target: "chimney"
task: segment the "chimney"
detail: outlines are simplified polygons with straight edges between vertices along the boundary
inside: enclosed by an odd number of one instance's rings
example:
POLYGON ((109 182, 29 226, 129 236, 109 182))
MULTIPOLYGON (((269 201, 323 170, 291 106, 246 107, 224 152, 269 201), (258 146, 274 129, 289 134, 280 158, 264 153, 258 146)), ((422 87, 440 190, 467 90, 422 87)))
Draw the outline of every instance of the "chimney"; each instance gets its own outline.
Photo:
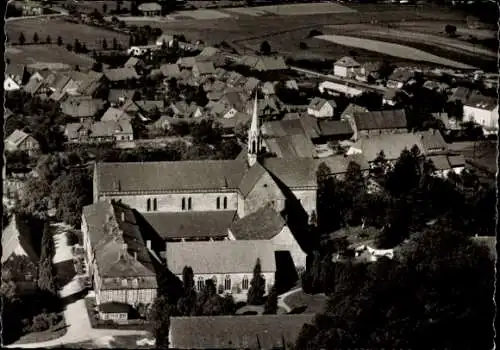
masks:
POLYGON ((147 245, 148 250, 151 250, 151 240, 147 240, 146 243, 146 247, 147 245))

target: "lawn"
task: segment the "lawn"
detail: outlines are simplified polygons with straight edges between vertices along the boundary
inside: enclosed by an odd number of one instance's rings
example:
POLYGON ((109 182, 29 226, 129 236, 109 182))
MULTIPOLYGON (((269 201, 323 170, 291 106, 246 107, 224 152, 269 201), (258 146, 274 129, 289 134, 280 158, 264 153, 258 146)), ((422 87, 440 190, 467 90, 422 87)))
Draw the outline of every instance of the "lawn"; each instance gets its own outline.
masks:
POLYGON ((335 44, 378 52, 383 54, 411 60, 428 62, 460 69, 474 69, 474 67, 458 62, 434 55, 412 47, 376 40, 340 35, 323 35, 316 37, 319 39, 335 43, 335 44))
POLYGON ((249 7, 233 8, 226 11, 239 14, 243 14, 253 16, 259 16, 272 14, 273 15, 286 16, 307 15, 328 14, 347 13, 358 12, 348 7, 334 3, 310 3, 306 4, 297 4, 275 5, 249 7))
MULTIPOLYGON (((64 345, 65 348, 76 349, 99 349, 109 347, 113 348, 136 349, 152 349, 156 346, 144 344, 145 336, 129 335, 131 336, 112 336, 99 338, 95 340, 69 344, 64 345)), ((147 339, 152 339, 148 337, 147 339)))
POLYGON ((27 43, 31 43, 34 33, 37 33, 42 42, 49 34, 54 44, 60 35, 64 44, 68 43, 73 44, 76 38, 83 44, 84 42, 89 50, 102 48, 102 40, 105 39, 110 47, 113 38, 127 48, 129 41, 129 37, 122 33, 116 32, 106 29, 82 24, 69 22, 63 17, 54 17, 52 18, 31 18, 15 21, 11 21, 6 24, 6 31, 11 41, 17 43, 20 33, 23 32, 27 43))
POLYGON ((7 47, 5 53, 5 57, 9 59, 11 63, 20 64, 30 64, 42 62, 51 63, 62 63, 71 66, 75 66, 77 65, 81 68, 89 68, 93 66, 94 61, 91 57, 80 54, 76 54, 67 50, 65 47, 60 47, 55 44, 50 45, 44 44, 39 44, 37 45, 28 45, 11 47, 7 47))
POLYGON ((323 311, 326 305, 327 301, 327 297, 323 294, 309 295, 305 293, 301 290, 298 291, 287 296, 283 301, 287 305, 292 309, 306 309, 301 313, 319 313, 323 311))
POLYGON ((39 332, 29 333, 23 336, 17 341, 13 345, 33 343, 39 342, 43 342, 59 338, 63 336, 67 331, 67 326, 63 316, 63 318, 60 322, 49 329, 45 331, 39 332))

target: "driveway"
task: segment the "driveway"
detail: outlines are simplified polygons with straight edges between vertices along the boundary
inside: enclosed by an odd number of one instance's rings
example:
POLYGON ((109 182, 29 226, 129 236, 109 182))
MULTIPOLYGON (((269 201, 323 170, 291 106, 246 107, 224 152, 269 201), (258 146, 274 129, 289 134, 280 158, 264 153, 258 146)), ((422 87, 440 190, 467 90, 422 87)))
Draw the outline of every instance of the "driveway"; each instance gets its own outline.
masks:
POLYGON ((289 291, 278 296, 278 307, 280 307, 287 311, 285 312, 289 312, 292 310, 291 307, 284 303, 284 299, 289 295, 300 291, 303 289, 300 287, 299 287, 289 291))

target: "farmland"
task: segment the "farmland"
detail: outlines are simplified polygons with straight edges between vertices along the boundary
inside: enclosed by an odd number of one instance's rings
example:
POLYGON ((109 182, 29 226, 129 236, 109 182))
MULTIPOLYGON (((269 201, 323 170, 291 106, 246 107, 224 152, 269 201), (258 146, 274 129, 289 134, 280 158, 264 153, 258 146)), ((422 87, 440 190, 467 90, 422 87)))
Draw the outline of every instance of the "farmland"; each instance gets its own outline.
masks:
POLYGON ((94 60, 87 56, 68 51, 65 47, 60 47, 54 44, 50 45, 43 44, 45 45, 28 45, 6 48, 5 53, 5 57, 10 60, 10 62, 18 64, 31 64, 39 62, 55 63, 60 62, 71 66, 75 66, 77 65, 82 68, 89 68, 93 65, 94 60))
POLYGON ((314 4, 300 4, 280 5, 249 7, 232 8, 225 11, 233 13, 253 16, 274 15, 286 16, 309 15, 327 14, 348 13, 357 12, 356 10, 334 3, 318 3, 314 4))
POLYGON ((450 67, 462 69, 472 69, 473 67, 428 53, 408 46, 401 45, 374 40, 349 36, 333 35, 322 35, 317 37, 317 38, 341 45, 373 51, 388 55, 402 58, 412 60, 430 62, 435 64, 448 66, 450 67))
POLYGON ((56 42, 59 35, 63 40, 64 44, 68 43, 73 44, 76 38, 83 44, 84 42, 89 50, 102 48, 102 40, 105 38, 109 45, 114 38, 124 46, 128 46, 129 39, 127 35, 102 28, 94 27, 82 24, 74 23, 66 21, 62 16, 56 18, 29 18, 17 21, 7 22, 6 29, 7 34, 12 42, 17 42, 21 32, 24 33, 27 43, 30 43, 35 32, 42 42, 47 36, 51 36, 52 42, 56 42))

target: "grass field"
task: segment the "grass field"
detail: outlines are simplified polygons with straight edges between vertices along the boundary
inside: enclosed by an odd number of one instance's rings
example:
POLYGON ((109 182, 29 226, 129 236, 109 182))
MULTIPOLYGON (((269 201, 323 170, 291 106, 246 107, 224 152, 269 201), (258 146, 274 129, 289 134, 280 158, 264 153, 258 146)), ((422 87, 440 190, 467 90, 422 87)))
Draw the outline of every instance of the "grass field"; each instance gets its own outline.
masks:
POLYGON ((243 7, 227 9, 227 12, 252 16, 278 15, 283 16, 310 15, 325 14, 333 14, 355 12, 357 11, 346 6, 334 3, 310 3, 306 4, 275 5, 251 7, 243 7))
POLYGON ((41 342, 49 341, 55 339, 62 337, 67 331, 67 326, 65 322, 64 317, 60 322, 49 329, 45 331, 29 333, 23 336, 16 342, 12 345, 17 345, 41 342))
POLYGON ((337 44, 346 46, 378 52, 388 55, 402 58, 410 60, 430 62, 435 64, 447 66, 460 69, 472 69, 475 67, 441 57, 436 56, 420 50, 407 46, 376 40, 348 36, 336 35, 323 35, 317 37, 317 38, 337 44))
POLYGON ((89 68, 93 65, 94 61, 93 59, 87 56, 68 51, 65 47, 60 47, 54 44, 50 45, 42 44, 37 45, 28 45, 11 47, 7 47, 5 51, 5 57, 9 59, 11 63, 20 64, 30 64, 40 62, 55 63, 60 62, 72 66, 78 65, 81 68, 89 68))
POLYGON ((88 341, 70 344, 65 344, 63 347, 73 349, 93 349, 112 348, 135 349, 151 349, 156 347, 147 345, 138 345, 138 340, 140 344, 142 343, 140 341, 145 337, 141 336, 129 335, 131 336, 108 336, 88 341))
POLYGON ((33 34, 37 33, 41 41, 45 41, 45 39, 49 34, 54 44, 59 36, 62 37, 64 44, 68 43, 73 44, 76 38, 83 44, 84 42, 88 49, 98 49, 102 48, 102 40, 106 39, 109 47, 115 37, 123 46, 128 46, 129 38, 127 35, 102 28, 95 27, 82 24, 72 23, 67 21, 61 16, 56 18, 30 18, 17 21, 7 22, 6 29, 7 34, 12 42, 17 42, 21 32, 23 32, 27 43, 32 42, 33 34))

